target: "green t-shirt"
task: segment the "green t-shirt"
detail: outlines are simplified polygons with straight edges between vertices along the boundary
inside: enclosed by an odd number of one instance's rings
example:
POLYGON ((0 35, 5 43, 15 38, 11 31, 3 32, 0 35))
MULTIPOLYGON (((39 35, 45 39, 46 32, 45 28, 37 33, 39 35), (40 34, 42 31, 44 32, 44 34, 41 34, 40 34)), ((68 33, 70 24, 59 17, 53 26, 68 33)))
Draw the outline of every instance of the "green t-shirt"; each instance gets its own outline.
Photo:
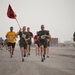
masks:
POLYGON ((28 32, 21 32, 20 30, 19 34, 21 43, 22 42, 26 41, 24 40, 30 37, 29 36, 28 32))
POLYGON ((30 39, 28 40, 28 44, 32 45, 31 44, 32 40, 31 42, 31 37, 33 37, 33 33, 32 32, 28 32, 30 39))
POLYGON ((47 42, 47 37, 43 36, 45 35, 49 35, 49 31, 45 30, 44 31, 40 31, 39 30, 38 35, 40 38, 40 42, 47 42))

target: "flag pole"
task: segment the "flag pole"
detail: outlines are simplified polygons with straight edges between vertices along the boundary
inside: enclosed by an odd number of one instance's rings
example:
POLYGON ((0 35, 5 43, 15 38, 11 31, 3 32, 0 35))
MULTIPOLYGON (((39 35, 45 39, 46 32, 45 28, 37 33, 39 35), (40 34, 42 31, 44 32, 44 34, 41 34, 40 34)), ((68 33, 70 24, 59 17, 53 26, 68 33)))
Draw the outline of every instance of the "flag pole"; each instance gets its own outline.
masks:
POLYGON ((20 29, 21 27, 17 19, 18 18, 15 18, 17 23, 19 27, 20 29))

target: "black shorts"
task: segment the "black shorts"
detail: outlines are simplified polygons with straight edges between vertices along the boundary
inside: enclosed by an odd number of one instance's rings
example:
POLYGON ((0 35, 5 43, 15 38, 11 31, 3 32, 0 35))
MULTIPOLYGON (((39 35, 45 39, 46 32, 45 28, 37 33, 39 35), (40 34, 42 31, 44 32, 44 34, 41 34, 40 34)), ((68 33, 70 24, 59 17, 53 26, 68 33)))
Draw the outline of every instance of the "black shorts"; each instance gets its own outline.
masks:
POLYGON ((0 44, 3 46, 3 43, 0 44))
POLYGON ((28 40, 27 43, 29 45, 33 44, 32 43, 31 40, 28 40))
POLYGON ((19 41, 19 44, 20 48, 24 47, 24 49, 27 49, 27 43, 23 41, 19 41))
POLYGON ((8 47, 11 46, 13 47, 11 48, 15 48, 15 44, 17 43, 12 43, 8 42, 8 47))
POLYGON ((40 42, 40 46, 42 46, 43 44, 44 48, 47 48, 47 42, 40 42))
POLYGON ((37 44, 38 47, 40 47, 40 44, 37 44))

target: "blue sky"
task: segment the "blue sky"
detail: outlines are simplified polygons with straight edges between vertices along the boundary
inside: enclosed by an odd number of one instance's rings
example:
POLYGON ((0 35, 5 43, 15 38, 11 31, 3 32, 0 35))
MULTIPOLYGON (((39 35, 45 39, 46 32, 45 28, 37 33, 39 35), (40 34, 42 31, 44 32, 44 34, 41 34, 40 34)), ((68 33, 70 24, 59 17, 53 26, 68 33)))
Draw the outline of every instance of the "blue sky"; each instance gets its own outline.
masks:
POLYGON ((5 38, 5 34, 9 31, 10 26, 13 26, 14 27, 14 31, 18 32, 19 28, 17 23, 16 20, 12 19, 9 19, 7 16, 7 12, 8 6, 10 3, 13 9, 17 15, 17 18, 21 27, 23 27, 25 25, 26 27, 30 27, 32 32, 33 32, 34 36, 36 33, 36 31, 40 30, 40 26, 43 24, 45 25, 45 29, 50 31, 51 36, 54 37, 59 38, 59 42, 63 42, 65 41, 72 40, 74 31, 75 31, 75 0, 0 0, 0 26, 1 24, 0 31, 0 37, 1 35, 4 39, 5 38))

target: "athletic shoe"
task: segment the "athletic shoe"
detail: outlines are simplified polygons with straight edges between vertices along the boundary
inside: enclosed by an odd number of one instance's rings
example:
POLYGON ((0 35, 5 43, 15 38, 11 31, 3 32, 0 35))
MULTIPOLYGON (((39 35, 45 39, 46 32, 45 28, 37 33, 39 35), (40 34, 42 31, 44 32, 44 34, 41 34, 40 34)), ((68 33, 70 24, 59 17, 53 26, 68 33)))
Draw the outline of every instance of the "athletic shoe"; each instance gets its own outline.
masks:
POLYGON ((24 62, 24 58, 23 57, 22 62, 24 62))
POLYGON ((44 62, 44 58, 43 59, 42 57, 41 62, 44 62))
POLYGON ((24 57, 26 57, 26 54, 24 54, 24 57))
POLYGON ((49 56, 46 57, 49 58, 49 56))

